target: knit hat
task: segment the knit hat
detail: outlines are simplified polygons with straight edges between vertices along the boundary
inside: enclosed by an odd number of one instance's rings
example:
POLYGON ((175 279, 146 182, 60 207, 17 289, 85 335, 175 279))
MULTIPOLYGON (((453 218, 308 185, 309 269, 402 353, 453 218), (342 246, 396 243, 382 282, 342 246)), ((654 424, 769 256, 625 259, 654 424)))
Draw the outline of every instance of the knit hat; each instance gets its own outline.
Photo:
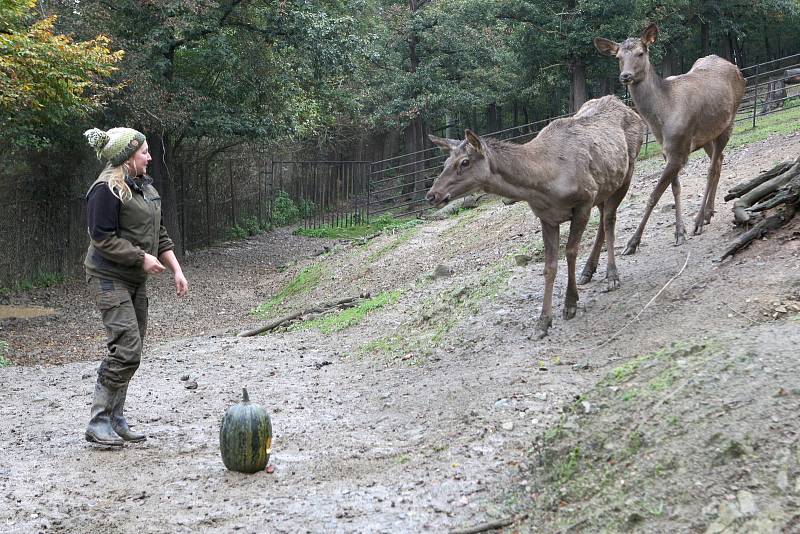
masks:
POLYGON ((119 166, 130 158, 142 145, 145 141, 145 136, 138 131, 130 128, 119 127, 105 131, 95 128, 86 131, 84 134, 90 146, 95 149, 98 159, 104 159, 110 162, 114 166, 119 166))

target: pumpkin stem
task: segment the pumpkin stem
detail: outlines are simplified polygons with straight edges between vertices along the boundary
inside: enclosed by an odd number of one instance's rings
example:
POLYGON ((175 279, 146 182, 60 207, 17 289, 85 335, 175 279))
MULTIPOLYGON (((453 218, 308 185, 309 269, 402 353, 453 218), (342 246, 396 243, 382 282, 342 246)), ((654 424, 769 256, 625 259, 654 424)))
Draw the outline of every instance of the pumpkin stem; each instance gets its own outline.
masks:
POLYGON ((246 388, 243 387, 243 402, 247 403, 248 401, 249 403, 249 396, 247 391, 246 388))

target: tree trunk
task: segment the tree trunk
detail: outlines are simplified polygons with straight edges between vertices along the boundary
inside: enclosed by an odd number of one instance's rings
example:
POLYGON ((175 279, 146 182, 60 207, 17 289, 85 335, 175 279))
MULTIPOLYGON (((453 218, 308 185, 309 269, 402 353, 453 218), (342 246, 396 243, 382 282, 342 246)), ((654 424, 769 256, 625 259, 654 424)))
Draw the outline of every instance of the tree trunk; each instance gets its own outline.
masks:
POLYGON ((423 157, 424 144, 423 133, 424 130, 421 116, 417 115, 408 125, 405 130, 406 150, 409 160, 405 163, 410 163, 410 165, 400 172, 407 175, 403 177, 403 182, 402 195, 409 195, 409 200, 415 199, 415 193, 423 188, 422 165, 420 161, 423 157))
POLYGON ((610 95, 613 94, 614 86, 614 78, 604 77, 600 79, 600 86, 599 88, 600 92, 600 96, 610 95))
POLYGON ((699 35, 700 41, 701 56, 705 56, 709 55, 710 51, 709 24, 707 23, 709 22, 701 21, 700 26, 700 31, 699 35))
POLYGON ((570 63, 570 73, 571 77, 570 94, 570 113, 574 113, 587 101, 586 78, 585 65, 581 59, 573 57, 570 63))
POLYGON ((500 125, 498 107, 495 103, 491 103, 488 108, 486 113, 487 119, 487 133, 493 133, 501 129, 500 125))
POLYGON ((152 159, 151 166, 151 174, 155 186, 159 192, 162 200, 162 221, 175 245, 175 253, 181 258, 185 251, 184 244, 181 238, 181 231, 179 221, 178 201, 174 178, 171 173, 169 167, 172 162, 173 150, 169 134, 150 133, 146 135, 152 159))
POLYGON ((679 68, 679 59, 676 52, 672 46, 667 46, 662 63, 662 77, 666 77, 680 74, 679 68))

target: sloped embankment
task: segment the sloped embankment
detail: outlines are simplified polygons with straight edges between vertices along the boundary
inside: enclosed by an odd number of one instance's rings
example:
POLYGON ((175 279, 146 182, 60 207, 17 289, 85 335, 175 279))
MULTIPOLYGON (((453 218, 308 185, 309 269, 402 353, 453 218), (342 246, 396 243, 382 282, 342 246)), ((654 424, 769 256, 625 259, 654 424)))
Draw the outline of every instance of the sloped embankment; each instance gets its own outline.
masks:
POLYGON ((598 385, 580 397, 566 412, 560 423, 544 433, 529 452, 532 466, 527 487, 514 495, 519 510, 529 513, 530 525, 541 531, 610 532, 800 532, 800 421, 796 415, 800 400, 800 378, 796 371, 800 331, 799 315, 792 320, 760 326, 717 338, 675 344, 631 360, 613 369, 598 385))

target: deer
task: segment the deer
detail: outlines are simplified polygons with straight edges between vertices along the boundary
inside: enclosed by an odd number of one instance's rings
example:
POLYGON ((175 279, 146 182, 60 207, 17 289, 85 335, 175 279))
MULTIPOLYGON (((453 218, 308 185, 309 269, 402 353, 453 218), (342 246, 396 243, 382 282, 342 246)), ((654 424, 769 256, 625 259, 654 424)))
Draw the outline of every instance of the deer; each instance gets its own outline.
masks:
POLYGON ((716 192, 720 176, 724 149, 731 135, 736 114, 745 91, 746 82, 735 65, 715 54, 698 59, 687 73, 664 78, 658 76, 649 59, 649 48, 657 39, 658 27, 651 23, 641 34, 639 38, 631 37, 620 43, 600 37, 594 39, 595 48, 602 54, 619 58, 619 81, 628 88, 636 108, 647 123, 660 145, 666 164, 655 187, 648 200, 642 220, 621 254, 625 255, 635 253, 640 244, 643 231, 654 208, 667 188, 671 183, 675 206, 675 246, 687 242, 680 199, 681 187, 678 176, 690 154, 702 147, 711 159, 704 196, 694 220, 693 235, 700 235, 713 216, 716 192))
POLYGON ((525 201, 540 220, 544 249, 544 294, 541 313, 534 330, 534 339, 544 338, 553 322, 552 295, 558 264, 558 254, 561 223, 569 222, 569 234, 566 246, 568 281, 562 316, 567 321, 576 315, 579 298, 575 270, 580 241, 595 205, 600 211, 600 222, 592 249, 580 277, 580 284, 587 284, 596 272, 603 242, 607 249, 606 290, 611 291, 620 287, 614 252, 616 210, 629 189, 635 162, 643 142, 645 125, 636 113, 612 95, 586 102, 574 116, 553 121, 540 131, 536 137, 523 145, 479 136, 466 128, 464 141, 429 136, 430 140, 448 154, 442 170, 425 196, 433 205, 440 206, 474 192, 482 191, 516 201, 525 201))

